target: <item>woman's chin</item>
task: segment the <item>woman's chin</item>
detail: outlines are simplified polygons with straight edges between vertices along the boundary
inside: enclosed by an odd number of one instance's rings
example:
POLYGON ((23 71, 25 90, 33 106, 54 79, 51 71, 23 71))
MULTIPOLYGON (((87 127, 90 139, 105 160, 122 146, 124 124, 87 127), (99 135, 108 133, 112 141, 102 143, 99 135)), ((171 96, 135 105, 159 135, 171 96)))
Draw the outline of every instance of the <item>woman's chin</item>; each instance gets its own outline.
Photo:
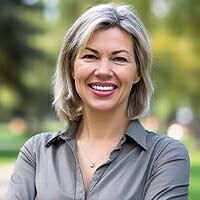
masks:
POLYGON ((100 103, 97 105, 91 105, 90 107, 96 112, 107 112, 111 111, 116 108, 114 105, 106 104, 100 104, 100 103))

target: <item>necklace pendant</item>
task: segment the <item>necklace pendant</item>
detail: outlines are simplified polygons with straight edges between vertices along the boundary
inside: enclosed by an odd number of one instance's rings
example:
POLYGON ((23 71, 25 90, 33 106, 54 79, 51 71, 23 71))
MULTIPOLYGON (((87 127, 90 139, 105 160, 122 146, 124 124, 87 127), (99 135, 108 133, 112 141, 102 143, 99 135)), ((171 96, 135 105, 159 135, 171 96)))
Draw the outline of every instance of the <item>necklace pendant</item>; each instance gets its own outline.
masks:
POLYGON ((91 163, 90 166, 90 168, 94 168, 95 167, 95 163, 91 163))

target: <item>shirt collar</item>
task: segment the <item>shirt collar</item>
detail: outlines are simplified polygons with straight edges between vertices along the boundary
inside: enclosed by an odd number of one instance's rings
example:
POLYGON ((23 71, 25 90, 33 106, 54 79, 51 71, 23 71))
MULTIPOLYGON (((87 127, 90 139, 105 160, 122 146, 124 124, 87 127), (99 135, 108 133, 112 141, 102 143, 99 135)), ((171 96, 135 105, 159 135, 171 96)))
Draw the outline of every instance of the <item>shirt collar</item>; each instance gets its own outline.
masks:
POLYGON ((63 141, 68 141, 74 138, 75 137, 75 133, 78 127, 79 122, 69 122, 69 123, 63 130, 58 132, 55 134, 53 134, 51 138, 46 142, 45 146, 48 147, 52 144, 58 143, 58 142, 62 140, 63 141))
MULTIPOLYGON (((147 133, 146 131, 138 119, 134 120, 132 120, 129 125, 125 132, 125 135, 129 136, 132 139, 137 143, 143 148, 146 150, 147 150, 147 133)), ((76 131, 78 127, 79 121, 77 122, 69 122, 68 126, 54 135, 47 141, 45 146, 48 147, 52 144, 54 143, 58 143, 60 140, 67 141, 68 141, 74 138, 75 136, 76 131)))
POLYGON ((136 120, 132 120, 129 125, 125 132, 126 136, 127 135, 137 143, 143 148, 146 150, 147 150, 147 133, 146 131, 138 119, 134 119, 136 120))

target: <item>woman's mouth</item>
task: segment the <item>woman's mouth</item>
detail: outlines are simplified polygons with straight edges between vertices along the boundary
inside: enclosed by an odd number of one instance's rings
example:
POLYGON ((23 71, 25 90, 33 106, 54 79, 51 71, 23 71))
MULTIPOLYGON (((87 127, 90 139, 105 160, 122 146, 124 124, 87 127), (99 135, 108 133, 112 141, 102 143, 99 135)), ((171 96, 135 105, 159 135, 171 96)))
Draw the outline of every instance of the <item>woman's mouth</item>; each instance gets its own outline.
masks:
POLYGON ((92 90, 95 95, 98 96, 108 96, 112 95, 115 90, 117 87, 116 85, 107 83, 93 83, 89 84, 89 86, 92 90))
POLYGON ((91 88, 99 91, 110 91, 115 89, 115 87, 113 86, 107 86, 95 85, 91 85, 91 88))

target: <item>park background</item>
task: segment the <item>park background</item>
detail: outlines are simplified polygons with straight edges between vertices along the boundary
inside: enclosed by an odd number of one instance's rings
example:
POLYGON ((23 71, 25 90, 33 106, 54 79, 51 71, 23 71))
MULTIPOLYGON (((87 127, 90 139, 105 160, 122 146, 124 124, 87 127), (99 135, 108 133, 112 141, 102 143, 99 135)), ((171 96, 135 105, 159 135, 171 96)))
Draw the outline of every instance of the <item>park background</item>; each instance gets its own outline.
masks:
MULTIPOLYGON (((44 131, 53 131, 61 129, 64 125, 58 121, 52 105, 53 95, 53 76, 57 58, 64 35, 67 29, 84 10, 92 5, 99 3, 106 3, 111 1, 96 0, 15 0, 9 1, 5 0, 1 0, 0 7, 0 175, 4 174, 5 166, 13 164, 17 156, 20 147, 28 138, 37 133, 44 131)), ((146 118, 142 119, 143 123, 145 127, 160 133, 166 134, 182 141, 188 148, 191 160, 191 169, 190 192, 189 200, 198 200, 200 195, 200 91, 199 87, 200 67, 199 57, 200 49, 200 2, 196 0, 124 0, 123 2, 133 5, 141 17, 151 37, 153 53, 153 61, 152 76, 155 89, 155 93, 152 100, 151 109, 146 118)), ((7 184, 0 179, 0 187, 7 184)), ((122 3, 121 1, 112 1, 113 2, 122 3)))

